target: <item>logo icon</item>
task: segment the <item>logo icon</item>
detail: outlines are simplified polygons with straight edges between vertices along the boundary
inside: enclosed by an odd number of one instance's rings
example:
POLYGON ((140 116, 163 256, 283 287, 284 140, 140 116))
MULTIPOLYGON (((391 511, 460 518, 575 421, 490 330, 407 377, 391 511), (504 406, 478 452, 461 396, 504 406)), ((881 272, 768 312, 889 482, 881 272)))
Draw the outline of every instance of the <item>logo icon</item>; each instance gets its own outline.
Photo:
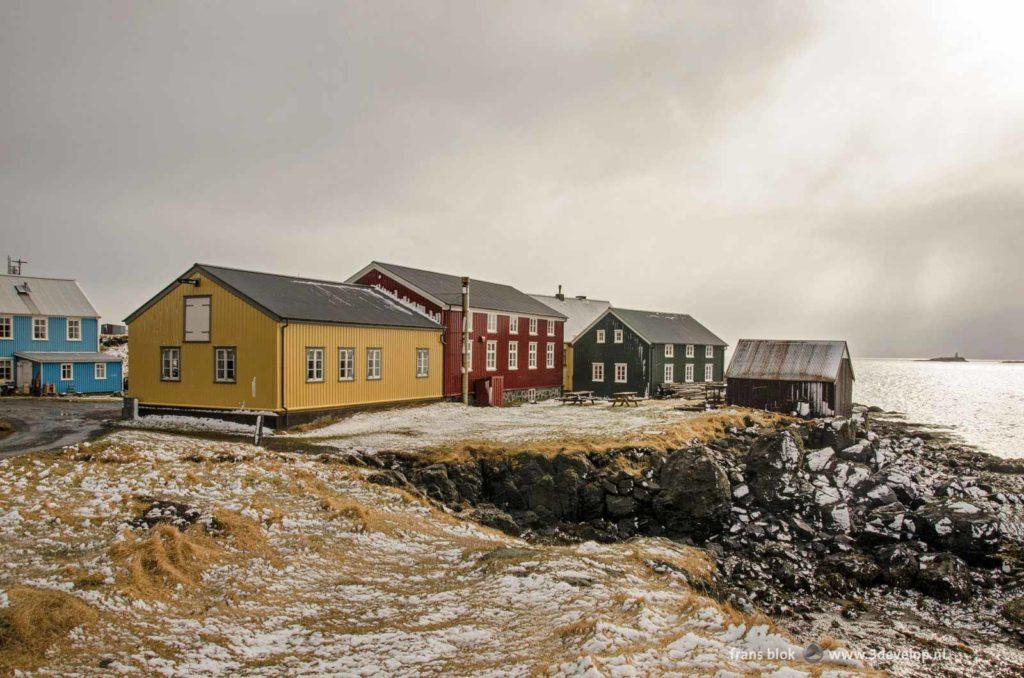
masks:
POLYGON ((804 651, 803 656, 806 661, 812 663, 816 663, 822 660, 824 652, 822 648, 816 643, 811 642, 804 651))

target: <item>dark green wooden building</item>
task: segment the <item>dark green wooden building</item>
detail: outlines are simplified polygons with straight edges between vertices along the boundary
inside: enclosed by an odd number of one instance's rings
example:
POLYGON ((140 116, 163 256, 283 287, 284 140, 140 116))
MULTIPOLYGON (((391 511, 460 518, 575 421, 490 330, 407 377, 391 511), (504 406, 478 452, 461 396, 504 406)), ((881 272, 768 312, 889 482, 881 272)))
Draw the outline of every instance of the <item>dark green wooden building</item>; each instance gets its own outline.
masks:
POLYGON ((724 356, 726 343, 689 315, 615 308, 609 308, 573 341, 573 390, 589 390, 603 396, 622 391, 634 391, 647 398, 656 393, 658 384, 691 382, 722 381, 724 377, 724 356))

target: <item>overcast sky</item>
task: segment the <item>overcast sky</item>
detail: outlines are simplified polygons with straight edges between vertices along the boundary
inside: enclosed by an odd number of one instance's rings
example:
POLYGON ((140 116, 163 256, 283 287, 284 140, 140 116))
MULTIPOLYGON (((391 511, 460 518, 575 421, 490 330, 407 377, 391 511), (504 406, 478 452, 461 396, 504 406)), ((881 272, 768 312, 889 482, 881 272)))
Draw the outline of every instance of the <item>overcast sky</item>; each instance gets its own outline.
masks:
POLYGON ((106 320, 121 319, 195 261, 340 280, 375 259, 510 283, 528 292, 586 294, 625 307, 689 312, 732 345, 741 337, 846 338, 855 356, 924 356, 956 351, 978 357, 1024 357, 1024 4, 967 2, 550 2, 131 2, 0 1, 0 253, 28 258, 27 274, 77 277, 106 320))

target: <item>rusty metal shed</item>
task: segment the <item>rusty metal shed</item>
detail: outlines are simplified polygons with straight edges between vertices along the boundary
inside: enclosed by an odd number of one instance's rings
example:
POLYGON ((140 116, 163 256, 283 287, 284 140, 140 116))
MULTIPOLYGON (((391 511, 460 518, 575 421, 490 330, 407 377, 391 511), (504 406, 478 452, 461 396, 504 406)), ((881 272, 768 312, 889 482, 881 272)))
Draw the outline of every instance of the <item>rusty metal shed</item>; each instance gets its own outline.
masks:
POLYGON ((847 342, 839 340, 759 340, 743 339, 738 343, 726 374, 728 404, 785 412, 797 410, 799 403, 806 403, 813 416, 850 416, 852 409, 852 388, 854 376, 847 342))

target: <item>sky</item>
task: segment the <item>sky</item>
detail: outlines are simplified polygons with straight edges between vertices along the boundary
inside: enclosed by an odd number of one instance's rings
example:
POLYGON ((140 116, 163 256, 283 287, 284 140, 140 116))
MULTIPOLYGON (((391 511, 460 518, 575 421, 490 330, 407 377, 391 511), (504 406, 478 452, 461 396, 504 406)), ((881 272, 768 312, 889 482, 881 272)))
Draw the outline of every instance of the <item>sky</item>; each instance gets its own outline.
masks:
POLYGON ((1024 5, 1018 2, 555 2, 283 2, 68 2, 0 0, 0 253, 28 259, 25 274, 77 278, 106 320, 120 320, 196 261, 341 281, 374 259, 511 284, 527 292, 583 294, 624 307, 690 313, 733 346, 739 338, 846 338, 855 358, 960 354, 981 358, 1024 358, 1024 39, 1024 5))

